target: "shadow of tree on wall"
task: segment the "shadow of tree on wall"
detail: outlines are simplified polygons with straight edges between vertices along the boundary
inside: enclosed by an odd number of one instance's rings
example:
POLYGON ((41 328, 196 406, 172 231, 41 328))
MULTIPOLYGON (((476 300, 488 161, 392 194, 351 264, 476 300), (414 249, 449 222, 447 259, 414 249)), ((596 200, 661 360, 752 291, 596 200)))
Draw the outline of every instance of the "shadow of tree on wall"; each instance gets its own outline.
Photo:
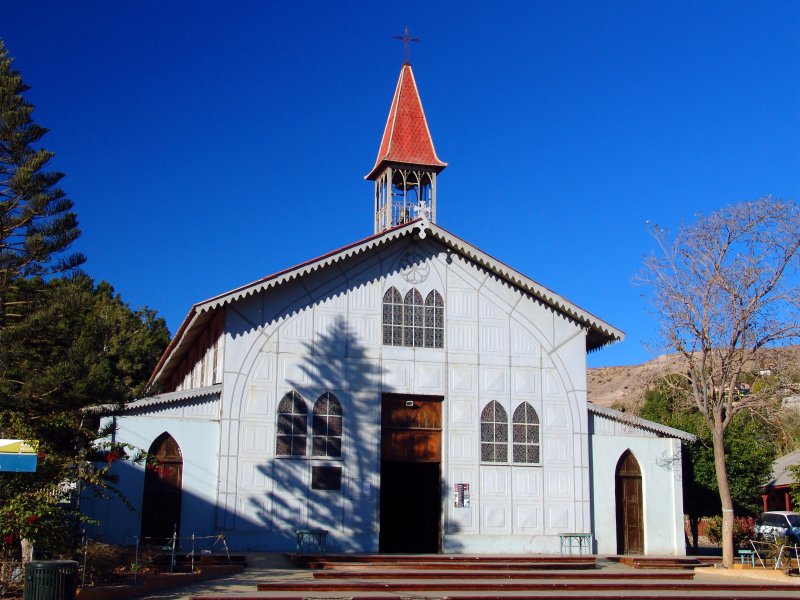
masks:
MULTIPOLYGON (((313 406, 321 394, 331 391, 341 403, 343 417, 341 457, 313 456, 313 444, 307 443, 307 455, 303 457, 275 457, 259 469, 264 476, 272 480, 271 516, 262 509, 255 511, 262 523, 272 525, 272 534, 282 538, 284 547, 293 547, 296 529, 324 529, 329 532, 328 548, 342 551, 377 551, 378 487, 380 467, 380 406, 381 376, 378 359, 369 359, 366 349, 342 316, 338 316, 328 330, 317 335, 313 342, 304 342, 300 368, 305 381, 288 381, 303 397, 309 412, 308 439, 312 438, 313 406), (319 466, 341 468, 341 489, 313 489, 311 483, 311 469, 319 466), (302 390, 313 390, 312 397, 306 397, 302 390)), ((275 439, 269 441, 275 449, 275 439)))

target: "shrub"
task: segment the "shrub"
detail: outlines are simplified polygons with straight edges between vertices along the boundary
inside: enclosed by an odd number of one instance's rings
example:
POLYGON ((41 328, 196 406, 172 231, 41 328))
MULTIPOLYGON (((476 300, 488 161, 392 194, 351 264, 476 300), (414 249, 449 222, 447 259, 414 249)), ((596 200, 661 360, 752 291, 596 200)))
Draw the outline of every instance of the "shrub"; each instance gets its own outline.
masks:
MULTIPOLYGON (((749 541, 755 537, 754 527, 755 523, 752 517, 734 519, 733 542, 735 548, 749 547, 749 541)), ((706 534, 709 540, 715 544, 720 544, 722 539, 722 520, 721 516, 713 516, 708 519, 708 524, 706 530, 706 534)))

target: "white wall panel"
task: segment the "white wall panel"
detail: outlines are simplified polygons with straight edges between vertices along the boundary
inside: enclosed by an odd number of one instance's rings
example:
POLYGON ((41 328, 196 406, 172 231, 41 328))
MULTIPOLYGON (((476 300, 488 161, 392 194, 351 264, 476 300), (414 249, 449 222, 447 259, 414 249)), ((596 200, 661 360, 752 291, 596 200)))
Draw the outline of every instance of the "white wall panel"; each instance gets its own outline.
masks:
POLYGON ((447 301, 447 314, 452 318, 457 319, 466 319, 471 320, 477 318, 477 293, 472 290, 453 290, 448 294, 447 301))
POLYGON ((251 385, 248 391, 245 407, 245 415, 251 417, 272 419, 274 416, 274 393, 272 389, 266 386, 258 385, 251 385))
POLYGON ((457 352, 475 352, 478 348, 478 323, 452 320, 449 324, 448 330, 449 338, 445 342, 449 350, 457 352))
POLYGON ((542 506, 540 503, 520 502, 514 502, 514 516, 513 529, 514 533, 530 534, 543 533, 542 512, 542 506))
POLYGON ((238 467, 238 488, 249 492, 256 491, 265 491, 271 489, 272 485, 272 481, 269 475, 272 467, 263 460, 257 461, 240 459, 238 467))
POLYGON ((474 463, 477 457, 477 437, 473 431, 469 430, 451 430, 449 437, 449 458, 451 463, 474 463))
POLYGON ((394 361, 383 361, 383 367, 382 378, 384 389, 391 392, 411 392, 412 374, 413 363, 394 361))
POLYGON ((236 500, 236 515, 235 526, 237 531, 270 531, 272 528, 272 521, 270 517, 271 509, 271 498, 269 494, 263 493, 264 494, 252 495, 238 496, 236 500))
POLYGON ((481 367, 482 385, 482 392, 487 395, 493 395, 506 396, 508 393, 508 369, 500 367, 481 367))
POLYGON ((542 497, 542 470, 538 468, 513 467, 514 491, 514 499, 537 499, 542 497))
POLYGON ((539 383, 538 371, 533 369, 515 368, 512 371, 512 391, 513 395, 527 398, 528 399, 535 399, 539 397, 540 384, 539 383))
POLYGON ((473 425, 477 423, 477 410, 475 401, 459 400, 449 400, 449 413, 450 417, 449 421, 452 425, 461 427, 473 425))
POLYGON ((455 365, 451 365, 450 370, 450 382, 449 391, 454 394, 473 394, 477 393, 477 370, 475 366, 455 365))
POLYGON ((572 519, 573 509, 572 505, 560 504, 548 504, 545 509, 546 519, 546 532, 552 534, 570 532, 573 530, 573 523, 572 519))
POLYGON ((572 471, 558 470, 547 470, 545 475, 546 487, 546 497, 549 499, 568 499, 572 497, 572 471))
POLYGON ((444 365, 422 364, 417 363, 416 367, 415 380, 416 384, 415 388, 418 393, 427 394, 444 394, 444 365))
POLYGON ((268 427, 249 424, 242 424, 240 438, 240 452, 243 454, 259 454, 266 457, 268 451, 269 431, 268 427))
POLYGON ((556 436, 547 434, 543 440, 544 462, 547 466, 552 465, 567 466, 572 464, 572 460, 571 449, 572 441, 570 437, 562 436, 556 436))

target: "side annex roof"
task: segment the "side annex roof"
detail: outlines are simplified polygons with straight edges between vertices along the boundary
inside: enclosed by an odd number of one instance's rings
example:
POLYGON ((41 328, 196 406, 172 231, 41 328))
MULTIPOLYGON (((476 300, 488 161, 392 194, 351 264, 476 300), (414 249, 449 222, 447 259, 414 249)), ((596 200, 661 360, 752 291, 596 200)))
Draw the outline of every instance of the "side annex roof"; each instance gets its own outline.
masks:
POLYGON ((531 279, 439 226, 424 219, 418 218, 409 222, 376 234, 290 268, 275 273, 248 284, 195 304, 190 310, 153 371, 149 382, 150 386, 163 380, 178 362, 204 324, 220 309, 241 299, 275 287, 369 250, 383 246, 403 237, 425 232, 448 247, 546 304, 553 309, 587 328, 587 350, 591 351, 624 338, 624 333, 531 279))
POLYGON ((640 429, 654 433, 660 437, 669 437, 678 439, 684 442, 697 442, 697 437, 690 433, 645 419, 633 415, 628 413, 605 407, 600 406, 591 402, 587 402, 588 412, 592 413, 635 428, 640 429))

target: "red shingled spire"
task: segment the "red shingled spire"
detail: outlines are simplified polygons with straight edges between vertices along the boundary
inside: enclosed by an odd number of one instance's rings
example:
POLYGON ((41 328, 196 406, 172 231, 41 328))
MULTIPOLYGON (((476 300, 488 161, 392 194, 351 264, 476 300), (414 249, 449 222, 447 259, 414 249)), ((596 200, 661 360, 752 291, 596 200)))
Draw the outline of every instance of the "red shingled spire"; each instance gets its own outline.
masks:
POLYGON ((386 163, 400 163, 412 165, 422 165, 433 167, 433 171, 438 173, 448 165, 438 158, 436 154, 410 64, 405 63, 402 68, 389 113, 376 162, 372 170, 365 178, 374 181, 386 163))

